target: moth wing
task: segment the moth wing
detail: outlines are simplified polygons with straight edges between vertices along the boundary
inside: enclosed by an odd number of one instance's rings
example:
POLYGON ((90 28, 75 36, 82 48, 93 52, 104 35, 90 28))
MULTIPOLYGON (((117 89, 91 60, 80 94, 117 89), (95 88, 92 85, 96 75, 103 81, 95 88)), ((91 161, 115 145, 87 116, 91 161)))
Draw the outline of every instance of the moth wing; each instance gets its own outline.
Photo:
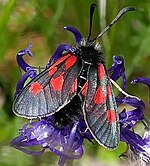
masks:
POLYGON ((84 97, 83 111, 85 120, 87 125, 93 136, 99 144, 100 144, 107 148, 111 149, 115 149, 118 145, 118 144, 120 137, 120 131, 119 120, 115 98, 114 93, 113 94, 111 83, 109 77, 103 64, 99 64, 97 68, 91 66, 89 70, 87 81, 82 89, 80 93, 81 98, 83 99, 84 97))
POLYGON ((70 101, 76 93, 77 89, 77 78, 81 69, 81 65, 78 61, 76 56, 72 54, 66 54, 57 60, 50 68, 46 69, 42 72, 35 78, 28 83, 18 95, 15 100, 13 104, 13 112, 19 116, 31 119, 39 117, 42 117, 50 115, 58 111, 70 101))

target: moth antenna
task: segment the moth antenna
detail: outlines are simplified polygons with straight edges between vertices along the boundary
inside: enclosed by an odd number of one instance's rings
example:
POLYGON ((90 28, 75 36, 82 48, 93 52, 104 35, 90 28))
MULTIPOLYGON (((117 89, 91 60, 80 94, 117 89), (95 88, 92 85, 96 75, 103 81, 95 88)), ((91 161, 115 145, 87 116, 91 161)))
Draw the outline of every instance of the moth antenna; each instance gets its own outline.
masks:
POLYGON ((92 28, 93 16, 95 9, 97 6, 95 3, 92 3, 90 7, 90 21, 89 34, 87 38, 88 42, 89 40, 89 39, 91 35, 92 28))
POLYGON ((122 9, 115 18, 102 32, 96 37, 91 41, 95 41, 96 40, 109 30, 122 16, 128 12, 133 11, 135 11, 137 9, 133 7, 126 7, 122 9))

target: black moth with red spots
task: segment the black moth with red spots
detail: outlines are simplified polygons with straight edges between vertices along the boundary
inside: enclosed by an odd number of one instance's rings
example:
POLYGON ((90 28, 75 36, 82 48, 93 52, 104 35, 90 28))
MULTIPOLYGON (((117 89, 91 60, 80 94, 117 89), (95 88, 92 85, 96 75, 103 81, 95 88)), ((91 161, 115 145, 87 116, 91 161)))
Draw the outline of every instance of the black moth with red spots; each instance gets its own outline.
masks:
POLYGON ((40 117, 46 117, 54 114, 54 118, 56 126, 61 129, 64 125, 70 124, 79 119, 82 114, 86 123, 87 127, 90 131, 97 142, 107 148, 111 149, 115 149, 118 145, 120 137, 120 130, 119 121, 116 102, 111 83, 105 65, 104 55, 100 45, 95 42, 99 37, 103 34, 124 14, 129 11, 136 10, 133 8, 126 8, 122 9, 115 19, 111 23, 111 24, 104 29, 95 39, 91 40, 90 38, 92 26, 92 18, 95 7, 95 4, 92 4, 90 10, 90 29, 88 38, 83 38, 79 31, 73 27, 65 27, 65 30, 68 30, 74 34, 77 44, 76 48, 64 44, 60 45, 57 49, 49 63, 47 64, 47 68, 39 74, 25 86, 22 90, 17 96, 14 102, 13 106, 13 110, 16 115, 20 116, 25 118, 32 119, 40 117), (65 51, 69 52, 65 54, 62 53, 65 51), (54 61, 52 65, 51 64, 52 59, 54 61))

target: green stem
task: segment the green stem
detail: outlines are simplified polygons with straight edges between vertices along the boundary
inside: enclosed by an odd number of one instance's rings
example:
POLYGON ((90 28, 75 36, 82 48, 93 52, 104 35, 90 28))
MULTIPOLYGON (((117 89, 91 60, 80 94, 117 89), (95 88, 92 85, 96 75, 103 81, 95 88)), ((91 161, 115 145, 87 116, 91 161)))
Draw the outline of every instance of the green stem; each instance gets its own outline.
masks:
MULTIPOLYGON (((99 15, 100 13, 100 23, 101 31, 107 26, 106 21, 106 12, 107 0, 99 0, 99 6, 100 10, 99 15)), ((103 37, 102 35, 103 45, 105 48, 105 52, 107 56, 107 60, 109 61, 108 58, 109 58, 110 50, 110 45, 109 40, 107 32, 103 37)))
POLYGON ((73 166, 74 164, 73 165, 74 161, 75 160, 67 160, 66 162, 66 166, 73 166))

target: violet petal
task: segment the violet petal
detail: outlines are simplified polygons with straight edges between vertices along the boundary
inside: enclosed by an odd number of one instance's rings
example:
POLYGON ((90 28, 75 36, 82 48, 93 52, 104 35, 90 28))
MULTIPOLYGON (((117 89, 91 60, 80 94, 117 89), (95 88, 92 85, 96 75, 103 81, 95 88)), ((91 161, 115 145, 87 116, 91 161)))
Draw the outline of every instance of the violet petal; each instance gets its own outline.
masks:
POLYGON ((141 138, 143 137, 141 137, 137 134, 133 132, 126 128, 121 127, 121 141, 125 142, 129 144, 131 145, 129 146, 133 147, 131 148, 137 151, 145 152, 144 148, 142 147, 145 145, 145 141, 141 138))
POLYGON ((81 43, 80 42, 82 39, 83 38, 80 32, 75 28, 71 26, 66 26, 65 25, 64 30, 67 30, 73 33, 75 37, 77 43, 81 43))
POLYGON ((126 88, 127 80, 125 73, 124 61, 123 57, 119 56, 113 56, 113 60, 114 62, 111 68, 108 69, 108 73, 110 74, 110 78, 115 81, 117 81, 121 76, 123 80, 123 90, 127 89, 126 88))
POLYGON ((150 86, 150 78, 140 77, 138 77, 131 81, 131 84, 142 83, 148 86, 149 88, 150 86))
POLYGON ((51 66, 52 62, 54 62, 63 55, 63 52, 66 51, 70 53, 74 53, 75 52, 75 48, 72 47, 66 44, 62 44, 58 46, 55 52, 50 59, 47 65, 46 64, 46 68, 49 68, 51 66))
POLYGON ((20 67, 22 67, 20 68, 26 72, 31 69, 35 69, 29 65, 24 61, 23 57, 25 54, 29 54, 27 55, 32 56, 32 54, 30 50, 30 49, 32 46, 31 42, 30 45, 26 48, 17 53, 17 58, 16 56, 18 65, 20 67))

